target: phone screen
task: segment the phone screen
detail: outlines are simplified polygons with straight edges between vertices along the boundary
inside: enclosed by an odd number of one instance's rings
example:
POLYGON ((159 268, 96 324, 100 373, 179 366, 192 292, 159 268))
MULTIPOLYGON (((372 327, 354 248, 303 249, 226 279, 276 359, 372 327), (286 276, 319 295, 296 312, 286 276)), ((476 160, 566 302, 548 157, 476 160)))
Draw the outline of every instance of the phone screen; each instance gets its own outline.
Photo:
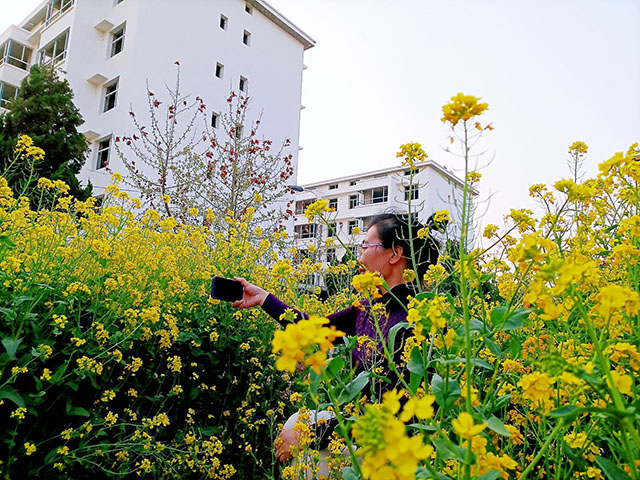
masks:
POLYGON ((211 293, 211 297, 215 299, 227 301, 232 301, 241 300, 243 296, 243 286, 237 281, 222 277, 216 276, 212 278, 211 293))

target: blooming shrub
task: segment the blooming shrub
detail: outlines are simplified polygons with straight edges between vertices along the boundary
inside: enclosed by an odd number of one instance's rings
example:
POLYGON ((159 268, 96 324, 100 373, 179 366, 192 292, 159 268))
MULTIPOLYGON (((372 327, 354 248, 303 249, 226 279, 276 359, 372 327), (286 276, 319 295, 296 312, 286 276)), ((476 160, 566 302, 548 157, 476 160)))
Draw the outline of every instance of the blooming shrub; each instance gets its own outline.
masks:
MULTIPOLYGON (((109 187, 107 205, 97 209, 93 199, 81 203, 66 196, 63 183, 42 180, 39 187, 58 198, 54 210, 31 210, 28 199, 16 199, 0 177, 0 417, 2 421, 0 468, 4 476, 64 478, 90 475, 198 478, 304 478, 326 470, 332 479, 481 478, 636 479, 640 478, 639 353, 640 309, 640 151, 637 144, 600 165, 598 177, 584 181, 561 180, 552 187, 533 185, 530 190, 544 211, 539 219, 526 209, 509 211, 505 232, 492 225, 484 229, 488 249, 468 251, 466 239, 471 217, 470 188, 479 188, 480 176, 465 166, 461 240, 448 248, 422 278, 408 270, 403 277, 420 291, 408 304, 408 323, 394 326, 380 349, 374 338, 348 338, 326 327, 324 316, 349 304, 366 309, 386 281, 371 271, 352 279, 356 294, 343 289, 324 302, 298 288, 305 278, 325 268, 311 257, 293 263, 277 255, 271 245, 283 241, 281 232, 268 237, 249 231, 246 222, 227 219, 228 230, 212 238, 207 228, 183 226, 150 210, 137 220, 130 209, 138 204, 115 185, 109 187), (211 275, 244 276, 314 317, 282 331, 258 309, 235 310, 208 297, 211 275), (296 462, 279 469, 271 448, 284 419, 297 409, 299 445, 293 452, 296 462), (339 423, 325 452, 319 453, 310 410, 329 410, 339 423), (355 376, 349 353, 354 347, 369 351, 373 367, 355 376), (395 336, 408 329, 402 352, 393 352, 395 336), (386 393, 378 400, 375 385, 386 384, 386 393)), ((443 110, 443 119, 462 142, 463 158, 468 159, 471 144, 492 127, 477 120, 489 107, 476 98, 459 94, 443 110)), ((426 156, 417 143, 402 145, 399 156, 409 165, 426 156)), ((433 224, 441 234, 455 213, 439 210, 433 224)), ((328 223, 326 204, 309 206, 308 216, 328 223)), ((347 275, 354 262, 329 267, 331 275, 347 275)), ((578 141, 569 148, 574 158, 582 158, 587 146, 578 141)), ((375 323, 381 320, 384 308, 371 307, 375 323)), ((431 235, 427 228, 415 234, 431 235)))
MULTIPOLYGON (((296 296, 295 287, 307 272, 293 271, 290 261, 279 258, 271 270, 272 243, 282 240, 280 232, 256 242, 244 222, 227 219, 228 231, 212 239, 209 229, 180 225, 172 218, 163 219, 152 209, 136 220, 132 212, 139 204, 115 185, 108 187, 106 205, 98 209, 94 198, 82 203, 66 196, 66 185, 41 178, 39 188, 57 198, 54 210, 31 209, 27 198, 16 198, 0 176, 0 416, 3 426, 0 436, 0 472, 10 478, 119 477, 135 474, 166 478, 250 478, 278 476, 271 449, 277 428, 291 411, 288 393, 294 386, 289 377, 274 370, 270 342, 277 324, 259 310, 241 311, 209 298, 210 277, 241 275, 268 288, 292 304, 312 308, 321 304, 311 296, 296 296)), ((21 147, 18 155, 42 154, 21 147)))
MULTIPOLYGON (((637 144, 600 165, 598 177, 578 183, 577 166, 572 180, 561 180, 551 189, 539 184, 531 187, 531 195, 539 199, 544 214, 537 220, 529 210, 512 210, 505 218, 510 224, 505 232, 490 224, 483 233, 491 247, 470 252, 465 248, 471 216, 470 188, 476 188, 481 176, 467 169, 471 144, 492 127, 477 120, 489 107, 477 98, 460 94, 443 108, 443 121, 451 127, 453 139, 461 139, 466 181, 461 203, 462 236, 456 256, 443 255, 416 284, 420 292, 409 302, 407 318, 412 334, 405 342, 402 365, 395 362, 391 339, 379 354, 384 356, 391 372, 404 371, 380 399, 372 398, 368 386, 377 370, 354 378, 341 359, 335 357, 318 375, 310 374, 308 406, 318 406, 316 392, 324 390, 335 413, 340 424, 333 435, 344 446, 328 461, 334 478, 390 479, 397 478, 485 478, 640 479, 640 417, 637 411, 639 397, 640 247, 640 150, 637 144)), ((355 278, 352 286, 370 298, 385 280, 369 273, 355 278)), ((406 165, 424 157, 419 144, 406 144, 398 154, 406 165)), ((575 142, 569 149, 576 166, 588 148, 583 142, 575 142)), ((287 472, 290 479, 305 474, 304 468, 287 472)), ((437 221, 450 220, 449 212, 437 212, 437 221)), ((371 345, 371 339, 357 339, 351 345, 371 345)), ((407 271, 405 281, 415 278, 414 271, 407 271)), ((373 309, 375 323, 383 318, 373 309)), ((311 204, 310 212, 320 209, 311 204)))

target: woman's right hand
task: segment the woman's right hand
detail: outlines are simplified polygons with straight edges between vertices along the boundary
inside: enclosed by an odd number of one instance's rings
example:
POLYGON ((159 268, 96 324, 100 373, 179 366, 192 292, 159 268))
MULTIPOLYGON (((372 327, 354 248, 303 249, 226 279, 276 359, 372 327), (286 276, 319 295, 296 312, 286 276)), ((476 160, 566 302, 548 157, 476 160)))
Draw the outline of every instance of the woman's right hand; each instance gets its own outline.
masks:
POLYGON ((243 296, 242 300, 239 300, 232 303, 232 306, 238 308, 250 308, 256 306, 262 306, 269 293, 265 290, 257 286, 250 283, 245 279, 240 277, 234 277, 235 280, 241 283, 243 287, 243 296))

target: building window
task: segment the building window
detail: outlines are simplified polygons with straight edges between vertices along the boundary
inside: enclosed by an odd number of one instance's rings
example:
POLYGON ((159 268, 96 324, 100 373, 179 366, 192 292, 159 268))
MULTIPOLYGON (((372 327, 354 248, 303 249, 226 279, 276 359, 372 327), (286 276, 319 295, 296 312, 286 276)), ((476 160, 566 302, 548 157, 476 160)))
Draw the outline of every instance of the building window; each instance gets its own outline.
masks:
POLYGON ((251 38, 251 33, 245 30, 244 29, 243 36, 243 42, 245 45, 250 46, 251 38))
POLYGON ((350 220, 348 223, 348 233, 349 235, 353 235, 354 233, 354 229, 357 227, 359 227, 359 221, 357 220, 350 220))
POLYGON ((350 195, 349 198, 349 208, 352 209, 358 206, 359 206, 360 202, 359 201, 359 195, 355 194, 357 195, 350 195))
POLYGON ((216 64, 215 75, 216 77, 221 79, 223 78, 224 70, 224 65, 220 63, 218 63, 216 64))
POLYGON ((104 86, 105 87, 104 104, 103 108, 103 112, 106 112, 114 108, 115 108, 117 101, 118 79, 117 79, 104 86))
POLYGON ((316 234, 316 224, 307 224, 303 225, 296 225, 294 231, 297 236, 302 239, 315 238, 316 234))
POLYGON ((362 198, 362 204, 365 205, 383 203, 388 201, 388 186, 382 186, 378 187, 364 190, 361 192, 362 198))
POLYGON ((47 6, 46 19, 46 24, 49 24, 63 13, 73 6, 75 0, 50 0, 47 6))
POLYGON ((353 180, 355 181, 350 181, 350 186, 355 186, 357 183, 357 181, 353 180))
POLYGON ((418 186, 416 185, 412 185, 410 186, 405 186, 405 201, 409 201, 409 199, 413 200, 417 200, 419 197, 419 193, 418 186))
POLYGON ((211 116, 211 124, 212 128, 218 128, 219 124, 220 114, 213 112, 211 116))
POLYGON ((12 85, 4 82, 0 82, 0 107, 5 108, 9 108, 10 102, 16 98, 17 98, 18 92, 19 91, 18 87, 12 85))
POLYGON ((336 262, 336 249, 334 248, 329 248, 331 249, 327 249, 327 263, 331 264, 336 262))
POLYGON ((23 70, 28 70, 28 67, 32 51, 33 50, 13 40, 10 39, 0 46, 0 65, 6 62, 23 70))
POLYGON ((111 143, 111 136, 110 136, 98 142, 97 155, 96 169, 100 170, 108 166, 109 162, 110 149, 111 143))
POLYGON ((329 208, 337 210, 338 206, 338 199, 336 198, 330 198, 328 202, 328 206, 329 208))
POLYGON ((372 189, 372 198, 371 203, 375 204, 378 203, 383 203, 388 201, 388 186, 382 186, 384 187, 380 187, 372 189))
POLYGON ((227 16, 221 15, 219 25, 221 29, 226 30, 227 30, 228 20, 227 16))
POLYGON ((115 5, 117 5, 123 2, 125 0, 115 0, 115 5))
POLYGON ((245 10, 248 14, 252 14, 253 12, 253 8, 247 3, 245 3, 245 10))
POLYGON ((338 184, 330 184, 328 187, 329 190, 333 190, 338 188, 338 184))
POLYGON ((112 57, 116 55, 122 51, 124 47, 125 29, 125 25, 123 25, 110 33, 112 37, 110 52, 110 56, 112 57))
POLYGON ((239 90, 242 92, 247 93, 248 91, 248 80, 244 77, 241 76, 239 82, 239 90))
POLYGON ((69 31, 67 30, 51 42, 40 51, 40 63, 44 65, 55 64, 61 61, 66 57, 66 53, 69 31))
POLYGON ((416 167, 409 169, 404 171, 404 175, 406 176, 410 176, 411 174, 415 175, 415 174, 419 173, 419 171, 416 167))
POLYGON ((313 203, 313 200, 301 200, 303 201, 298 201, 296 202, 295 213, 297 215, 302 215, 307 207, 313 203))
POLYGON ((333 237, 337 236, 337 225, 334 221, 333 223, 329 223, 327 226, 327 238, 333 237))

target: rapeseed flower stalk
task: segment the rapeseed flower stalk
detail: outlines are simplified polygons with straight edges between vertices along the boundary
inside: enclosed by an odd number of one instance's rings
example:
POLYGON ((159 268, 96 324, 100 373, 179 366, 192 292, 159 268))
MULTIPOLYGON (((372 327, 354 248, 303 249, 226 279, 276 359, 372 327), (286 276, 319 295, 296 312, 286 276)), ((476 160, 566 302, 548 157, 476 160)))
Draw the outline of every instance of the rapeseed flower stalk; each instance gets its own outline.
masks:
MULTIPOLYGON (((424 438, 420 433, 411 437, 407 436, 404 424, 396 415, 400 409, 399 398, 403 394, 393 390, 384 394, 382 404, 374 405, 365 405, 365 414, 357 418, 353 430, 353 434, 360 448, 359 452, 363 457, 361 469, 364 478, 372 480, 393 479, 402 480, 415 478, 415 472, 419 462, 430 457, 434 451, 431 446, 424 444, 424 438)), ((405 417, 411 418, 415 405, 413 403, 405 417)), ((431 398, 426 398, 422 401, 428 405, 431 398)))
POLYGON ((422 147, 420 143, 409 143, 400 146, 400 150, 397 152, 396 157, 403 159, 402 164, 403 166, 407 166, 413 168, 416 163, 420 163, 425 161, 428 157, 422 147))
POLYGON ((377 298, 381 297, 379 290, 380 287, 384 285, 384 281, 377 272, 366 272, 365 273, 354 276, 352 280, 352 287, 358 292, 370 297, 377 298))
POLYGON ((307 207, 304 212, 305 217, 307 218, 309 222, 313 222, 315 217, 321 215, 325 212, 335 212, 335 209, 328 206, 328 201, 324 200, 318 199, 307 207))
POLYGON ((446 311, 448 307, 445 297, 437 295, 431 299, 427 298, 419 299, 415 298, 410 301, 408 308, 407 322, 414 327, 414 335, 420 344, 426 340, 425 334, 434 335, 442 331, 446 326, 446 311))
POLYGON ((298 363, 304 363, 320 376, 322 366, 327 364, 326 358, 327 352, 332 349, 335 339, 344 336, 344 332, 339 331, 333 326, 328 328, 324 326, 329 323, 329 319, 313 316, 306 320, 302 320, 295 324, 288 324, 284 331, 276 331, 273 340, 273 353, 281 353, 276 362, 276 369, 285 371, 294 372, 298 363))

